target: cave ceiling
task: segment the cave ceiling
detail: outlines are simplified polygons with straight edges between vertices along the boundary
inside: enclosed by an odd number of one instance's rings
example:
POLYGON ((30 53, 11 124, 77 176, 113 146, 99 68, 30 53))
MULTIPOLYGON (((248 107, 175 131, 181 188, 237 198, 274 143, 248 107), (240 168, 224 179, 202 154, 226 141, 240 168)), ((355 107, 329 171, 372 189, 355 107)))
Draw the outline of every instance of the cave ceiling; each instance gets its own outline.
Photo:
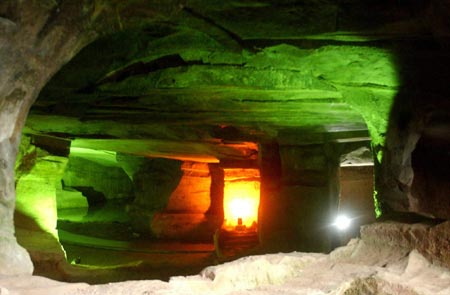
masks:
MULTIPOLYGON (((255 146, 247 142, 290 142, 294 137, 297 143, 330 140, 376 137, 386 131, 388 115, 392 101, 400 85, 391 44, 415 44, 431 38, 419 20, 424 17, 421 4, 402 6, 402 1, 293 1, 216 1, 194 0, 181 3, 179 12, 169 17, 132 22, 116 33, 102 36, 82 50, 50 80, 31 109, 24 132, 28 134, 72 141, 72 146, 108 150, 150 156, 160 156, 213 162, 223 158, 255 159, 255 146)), ((123 22, 119 12, 116 18, 119 26, 123 22)))

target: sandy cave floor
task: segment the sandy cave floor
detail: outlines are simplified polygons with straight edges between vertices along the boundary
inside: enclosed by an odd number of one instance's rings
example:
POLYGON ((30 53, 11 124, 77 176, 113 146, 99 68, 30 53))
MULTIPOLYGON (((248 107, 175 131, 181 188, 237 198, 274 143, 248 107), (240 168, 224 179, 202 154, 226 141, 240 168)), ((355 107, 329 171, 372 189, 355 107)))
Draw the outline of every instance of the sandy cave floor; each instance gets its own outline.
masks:
POLYGON ((197 275, 172 277, 168 282, 153 280, 130 281, 97 285, 91 285, 84 283, 64 283, 37 276, 0 276, 0 294, 22 294, 26 295, 61 294, 81 295, 86 294, 249 294, 269 295, 274 294, 397 294, 413 295, 422 294, 450 295, 450 270, 432 264, 415 250, 406 253, 400 249, 392 248, 382 248, 367 244, 362 240, 354 239, 346 246, 337 249, 328 255, 313 253, 281 253, 246 257, 216 266, 207 267, 197 275))

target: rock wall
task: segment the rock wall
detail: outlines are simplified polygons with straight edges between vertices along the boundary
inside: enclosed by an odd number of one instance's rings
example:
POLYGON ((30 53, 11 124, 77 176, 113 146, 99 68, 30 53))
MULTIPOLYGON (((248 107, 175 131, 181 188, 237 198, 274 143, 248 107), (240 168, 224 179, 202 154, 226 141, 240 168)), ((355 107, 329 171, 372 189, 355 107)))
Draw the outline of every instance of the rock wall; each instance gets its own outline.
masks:
MULTIPOLYGON (((59 117, 61 122, 76 122, 81 134, 95 135, 124 136, 121 132, 110 134, 106 130, 122 130, 122 124, 115 111, 128 104, 132 91, 141 102, 137 109, 127 109, 133 120, 137 117, 147 121, 149 113, 160 116, 161 110, 141 96, 155 86, 180 88, 193 87, 195 99, 190 103, 197 106, 206 97, 224 96, 223 109, 234 115, 237 109, 243 111, 238 122, 244 126, 252 125, 247 134, 261 134, 260 121, 266 117, 269 139, 276 136, 275 124, 282 126, 300 123, 296 119, 315 115, 305 121, 305 126, 328 123, 338 125, 346 120, 360 124, 362 116, 368 125, 380 163, 375 164, 378 195, 385 211, 412 211, 434 217, 449 218, 440 208, 448 204, 448 198, 439 194, 438 207, 432 204, 435 200, 415 184, 412 154, 419 139, 430 126, 434 128, 442 122, 448 125, 448 92, 449 61, 447 49, 449 44, 448 5, 440 0, 403 7, 400 3, 352 7, 353 1, 348 2, 342 10, 332 4, 331 14, 326 14, 327 24, 316 25, 318 16, 306 19, 308 26, 298 22, 297 8, 286 14, 279 10, 275 21, 260 15, 260 6, 255 12, 249 4, 245 9, 254 19, 246 18, 244 22, 231 17, 229 6, 194 1, 204 17, 176 1, 137 1, 148 9, 132 10, 126 3, 117 6, 115 1, 102 1, 100 6, 90 1, 6 1, 0 3, 0 56, 2 63, 0 70, 0 236, 3 245, 0 251, 0 266, 11 273, 30 272, 29 263, 14 239, 13 220, 15 197, 13 168, 21 131, 28 111, 40 91, 56 71, 102 31, 121 30, 143 18, 145 23, 156 18, 160 24, 181 9, 190 20, 176 19, 175 25, 189 24, 203 35, 215 36, 211 42, 192 42, 195 38, 188 38, 191 42, 181 42, 186 35, 178 39, 168 33, 158 42, 146 42, 156 49, 133 44, 135 68, 128 69, 129 59, 114 68, 119 75, 98 77, 87 83, 102 81, 100 88, 110 94, 123 77, 131 72, 152 79, 152 83, 135 78, 136 84, 120 85, 122 89, 132 89, 131 93, 117 93, 94 113, 90 112, 97 101, 83 96, 87 88, 75 89, 77 103, 60 108, 77 118, 59 117), (342 42, 366 42, 399 45, 395 70, 389 52, 368 46, 320 46, 337 41, 342 42), (298 100, 307 100, 306 104, 285 104, 289 91, 275 97, 278 87, 308 90, 298 100), (177 67, 170 66, 167 72, 159 71, 158 60, 162 52, 178 55, 177 67), (278 108, 262 109, 258 116, 249 116, 249 110, 258 104, 269 105, 259 100, 263 92, 267 100, 281 102, 278 108), (220 93, 228 93, 228 84, 255 87, 259 90, 252 93, 238 90, 229 97, 220 93), (202 51, 195 47, 182 50, 166 51, 167 46, 202 43, 202 51), (202 97, 195 87, 214 85, 224 88, 218 93, 204 92, 202 97), (85 128, 88 121, 97 123, 99 118, 108 118, 101 130, 85 128), (309 49, 277 44, 281 40, 292 36, 296 37, 287 41, 309 49), (138 66, 144 64, 152 69, 151 75, 142 75, 138 66), (318 89, 320 104, 310 104, 310 98, 318 89), (289 53, 293 51, 298 64, 291 68, 289 53), (367 18, 367 8, 374 8, 375 19, 367 18), (338 33, 343 30, 362 30, 357 34, 338 33), (78 101, 89 102, 80 110, 78 101), (258 54, 251 53, 257 48, 265 48, 258 54), (140 52, 150 52, 150 56, 141 56, 140 52), (265 91, 268 84, 273 91, 265 91), (297 37, 297 30, 304 34, 297 37), (271 40, 265 39, 270 32, 271 40)), ((334 191, 334 162, 325 174, 320 157, 313 154, 311 163, 296 163, 292 155, 310 153, 302 148, 288 147, 280 149, 283 165, 274 164, 280 171, 278 182, 283 187, 278 191, 270 191, 287 199, 304 190, 316 189, 310 202, 322 202, 323 193, 334 191), (307 185, 288 174, 296 175, 300 171, 308 176, 307 185), (321 182, 329 176, 328 186, 321 182)), ((213 103, 213 119, 208 121, 203 110, 189 114, 201 114, 199 121, 210 125, 185 137, 196 139, 199 134, 209 135, 212 127, 230 123, 232 116, 218 119, 217 104, 213 103)), ((273 204, 275 221, 287 208, 280 208, 266 196, 265 215, 270 216, 269 209, 273 204)), ((41 104, 41 111, 47 106, 53 117, 59 106, 50 102, 63 96, 58 88, 56 97, 51 97, 49 105, 41 104)), ((176 88, 173 96, 160 95, 161 104, 165 109, 167 100, 179 97, 176 88)), ((154 130, 143 123, 140 130, 131 132, 138 138, 145 137, 143 130, 154 130)), ((263 10, 270 15, 280 6, 268 4, 263 10)), ((183 139, 185 129, 177 129, 171 134, 183 139)), ((57 134, 59 130, 50 127, 42 131, 57 134)), ((166 134, 167 129, 156 129, 158 136, 166 134)), ((320 17, 324 9, 311 9, 320 17)), ((181 104, 174 107, 185 111, 185 105, 181 104)), ((67 128, 63 133, 70 134, 75 129, 67 128)), ((67 100, 73 102, 73 96, 68 95, 67 100)), ((159 120, 153 126, 158 125, 165 120, 159 120)), ((436 186, 448 184, 440 181, 436 186)), ((141 200, 137 197, 136 208, 141 200)))
POLYGON ((410 211, 416 212, 436 218, 450 219, 450 213, 448 209, 450 206, 450 172, 448 168, 450 165, 450 138, 447 138, 446 134, 450 134, 450 125, 443 126, 431 137, 424 134, 419 140, 411 156, 411 161, 414 177, 411 186, 411 194, 409 208, 410 211))
POLYGON ((157 158, 153 159, 146 159, 135 173, 133 179, 135 198, 133 202, 128 209, 128 214, 130 215, 133 226, 136 231, 149 235, 152 231, 150 225, 154 214, 165 209, 172 193, 178 185, 182 176, 181 166, 183 162, 174 160, 157 158))
POLYGON ((46 25, 56 4, 45 1, 33 3, 20 3, 12 1, 5 1, 0 6, 0 12, 2 16, 0 23, 0 41, 2 45, 0 49, 0 56, 2 60, 2 66, 0 70, 0 130, 0 157, 2 165, 0 170, 0 187, 4 188, 0 191, 1 219, 0 238, 2 242, 0 249, 0 269, 6 274, 32 273, 32 266, 27 254, 17 245, 14 235, 13 216, 15 200, 14 179, 14 165, 20 140, 20 135, 29 109, 42 88, 54 73, 82 47, 92 40, 95 35, 87 29, 75 24, 73 16, 78 14, 77 11, 68 12, 68 7, 64 7, 59 15, 64 21, 65 25, 55 25, 57 21, 50 25, 46 25))
POLYGON ((403 85, 396 96, 389 118, 389 125, 386 135, 386 143, 382 150, 383 154, 381 161, 376 184, 385 213, 400 212, 413 212, 429 217, 446 219, 450 217, 448 210, 441 209, 450 207, 450 199, 447 193, 448 181, 444 180, 448 161, 447 151, 449 146, 450 136, 450 103, 448 97, 449 90, 448 83, 450 57, 446 54, 427 54, 427 51, 417 49, 407 53, 399 54, 399 75, 403 85), (415 158, 413 164, 413 154, 415 158))
POLYGON ((56 193, 68 161, 67 157, 58 156, 52 155, 41 149, 37 148, 30 144, 30 138, 23 136, 21 147, 27 147, 20 149, 21 155, 16 163, 16 194, 17 194, 14 218, 16 234, 17 239, 20 245, 24 247, 28 252, 34 265, 34 274, 51 273, 58 273, 58 267, 66 263, 64 251, 60 244, 56 227, 57 225, 57 200, 56 193))
MULTIPOLYGON (((18 179, 16 189, 17 194, 16 205, 16 211, 30 218, 37 225, 39 229, 51 234, 57 237, 56 229, 57 213, 56 190, 59 181, 67 164, 67 158, 50 155, 42 151, 38 151, 36 162, 32 169, 29 172, 18 179)), ((16 224, 16 226, 21 226, 21 224, 16 224)))
POLYGON ((62 181, 65 187, 58 194, 58 208, 69 208, 69 202, 73 208, 84 206, 83 198, 92 206, 100 205, 123 198, 128 199, 134 199, 127 207, 128 214, 135 230, 146 236, 150 236, 156 239, 164 239, 194 241, 211 241, 215 230, 220 226, 222 220, 220 215, 211 214, 210 209, 212 200, 211 195, 212 177, 207 163, 191 162, 183 162, 175 160, 159 158, 148 158, 123 154, 116 155, 102 151, 82 149, 73 149, 62 181), (84 194, 80 200, 80 193, 84 194))
POLYGON ((390 247, 398 249, 407 253, 415 248, 424 256, 435 264, 450 268, 450 221, 439 223, 428 222, 414 223, 404 223, 403 222, 382 222, 361 227, 361 239, 369 245, 376 247, 390 247))
POLYGON ((73 189, 80 191, 91 202, 95 204, 96 200, 95 194, 104 196, 104 201, 112 199, 125 199, 133 197, 133 186, 131 180, 128 176, 115 160, 115 156, 113 156, 114 160, 109 161, 87 157, 75 153, 71 153, 66 170, 62 178, 63 186, 70 190, 73 189))
POLYGON ((33 270, 33 265, 26 250, 18 245, 15 235, 15 231, 13 218, 15 205, 15 191, 14 170, 16 151, 16 146, 20 143, 12 142, 7 138, 0 141, 0 188, 1 186, 0 195, 0 239, 1 243, 0 252, 0 270, 1 274, 6 275, 31 274, 33 270))

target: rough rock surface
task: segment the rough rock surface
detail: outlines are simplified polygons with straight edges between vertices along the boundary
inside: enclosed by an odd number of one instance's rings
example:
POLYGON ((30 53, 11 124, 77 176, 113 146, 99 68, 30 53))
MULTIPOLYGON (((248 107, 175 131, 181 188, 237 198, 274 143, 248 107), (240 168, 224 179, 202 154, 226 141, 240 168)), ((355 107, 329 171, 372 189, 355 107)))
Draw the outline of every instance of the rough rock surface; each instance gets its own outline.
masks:
MULTIPOLYGON (((20 140, 20 134, 30 107, 36 99, 41 90, 53 74, 57 71, 81 49, 99 35, 97 31, 114 31, 117 27, 116 17, 110 12, 119 10, 110 3, 105 2, 100 5, 96 5, 91 1, 83 1, 75 3, 71 1, 58 2, 45 0, 31 3, 11 0, 5 0, 0 5, 0 57, 2 61, 0 72, 0 185, 0 225, 0 237, 2 244, 0 251, 0 265, 3 272, 16 273, 30 273, 32 269, 30 260, 23 250, 18 245, 14 237, 13 217, 15 200, 14 181, 14 165, 20 140)), ((162 5, 158 1, 147 4, 155 11, 160 11, 159 18, 169 15, 179 10, 177 2, 162 5)), ((144 18, 151 17, 140 10, 140 16, 144 18)), ((128 5, 121 7, 126 10, 128 5)))
MULTIPOLYGON (((20 135, 29 109, 39 94, 43 97, 32 110, 26 132, 66 138, 78 137, 111 140, 123 149, 127 139, 136 139, 132 144, 140 145, 143 138, 152 138, 153 155, 183 145, 181 151, 195 147, 196 156, 211 152, 214 159, 232 157, 223 150, 213 152, 222 141, 286 142, 293 138, 301 142, 313 134, 324 142, 356 139, 369 131, 377 162, 375 166, 379 201, 385 210, 414 211, 434 217, 449 218, 448 213, 432 204, 435 199, 412 189, 414 171, 411 154, 421 135, 441 125, 448 126, 449 22, 450 7, 446 1, 282 1, 268 0, 263 2, 182 0, 126 1, 25 1, 5 0, 0 3, 0 157, 0 239, 5 242, 0 251, 0 262, 11 255, 27 259, 15 242, 13 224, 15 198, 13 169, 20 135), (102 39, 82 53, 52 83, 46 84, 54 74, 87 44, 103 33, 121 31, 102 39)), ((322 169, 303 170, 315 184, 336 176, 332 166, 326 174, 322 169)), ((277 192, 290 201, 288 194, 304 192, 304 188, 291 186, 277 192)), ((323 199, 335 196, 336 188, 316 190, 323 199)), ((448 206, 448 195, 442 194, 438 204, 448 206)), ((321 204, 307 201, 312 207, 321 208, 321 204)), ((29 263, 24 262, 23 271, 29 272, 29 263)), ((282 167, 282 172, 299 169, 282 167)), ((11 267, 15 274, 21 266, 11 267)), ((285 174, 282 179, 294 183, 288 178, 285 174)), ((284 235, 288 241, 295 236, 284 235)))
POLYGON ((89 200, 90 196, 88 190, 90 190, 102 194, 106 200, 113 199, 124 199, 133 197, 132 186, 132 182, 122 168, 114 161, 110 163, 107 161, 102 161, 101 156, 98 156, 99 160, 84 157, 75 153, 71 153, 66 170, 62 179, 65 187, 76 189, 78 188, 89 200))
POLYGON ((184 277, 172 277, 169 282, 157 281, 133 281, 100 285, 90 285, 82 283, 72 284, 58 282, 40 277, 22 276, 0 276, 0 290, 6 294, 38 295, 43 294, 69 294, 73 295, 96 294, 243 294, 334 294, 338 295, 351 294, 385 294, 408 295, 415 294, 432 295, 445 295, 450 293, 450 270, 431 263, 416 250, 409 249, 404 252, 402 248, 383 245, 373 245, 370 240, 352 240, 348 245, 337 249, 328 255, 322 254, 294 252, 245 257, 238 260, 204 269, 199 275, 184 277))
POLYGON ((38 155, 35 161, 35 164, 29 172, 17 180, 16 188, 18 196, 16 203, 16 212, 24 215, 30 219, 36 225, 21 224, 16 220, 16 226, 30 228, 34 227, 57 237, 56 229, 57 213, 56 188, 61 179, 67 164, 67 158, 50 155, 42 151, 38 151, 38 155))
POLYGON ((171 212, 192 213, 204 213, 209 209, 211 202, 210 197, 211 177, 208 165, 204 163, 184 162, 181 167, 183 174, 178 185, 171 195, 167 205, 166 210, 171 212))
POLYGON ((414 224, 405 224, 397 222, 387 222, 377 223, 367 226, 362 226, 361 231, 361 239, 369 244, 381 247, 391 247, 401 249, 404 251, 410 251, 414 248, 429 260, 437 265, 441 265, 450 268, 450 222, 447 221, 436 225, 420 223, 414 224))
MULTIPOLYGON (((20 245, 26 248, 32 260, 35 274, 39 274, 45 271, 57 271, 57 265, 66 263, 64 250, 59 242, 57 231, 57 186, 61 179, 67 164, 67 158, 65 157, 51 155, 40 149, 35 149, 32 153, 23 155, 21 163, 17 168, 16 189, 18 196, 15 209, 14 218, 17 239, 20 245)), ((25 137, 23 141, 28 141, 25 137)))
POLYGON ((135 197, 133 202, 128 209, 128 213, 132 219, 133 226, 136 231, 143 233, 150 234, 151 232, 150 224, 154 214, 165 209, 169 201, 171 194, 178 185, 183 174, 180 168, 183 162, 167 159, 146 159, 135 173, 133 177, 135 197))

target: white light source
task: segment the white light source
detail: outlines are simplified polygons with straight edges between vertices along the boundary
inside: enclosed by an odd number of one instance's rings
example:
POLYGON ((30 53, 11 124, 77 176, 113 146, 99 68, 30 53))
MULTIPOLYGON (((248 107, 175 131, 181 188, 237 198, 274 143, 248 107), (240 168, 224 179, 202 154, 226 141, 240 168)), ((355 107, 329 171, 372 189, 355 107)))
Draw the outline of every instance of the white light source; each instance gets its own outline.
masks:
POLYGON ((349 228, 349 227, 351 223, 351 219, 348 217, 344 215, 338 215, 335 220, 333 224, 338 230, 343 231, 349 228))

